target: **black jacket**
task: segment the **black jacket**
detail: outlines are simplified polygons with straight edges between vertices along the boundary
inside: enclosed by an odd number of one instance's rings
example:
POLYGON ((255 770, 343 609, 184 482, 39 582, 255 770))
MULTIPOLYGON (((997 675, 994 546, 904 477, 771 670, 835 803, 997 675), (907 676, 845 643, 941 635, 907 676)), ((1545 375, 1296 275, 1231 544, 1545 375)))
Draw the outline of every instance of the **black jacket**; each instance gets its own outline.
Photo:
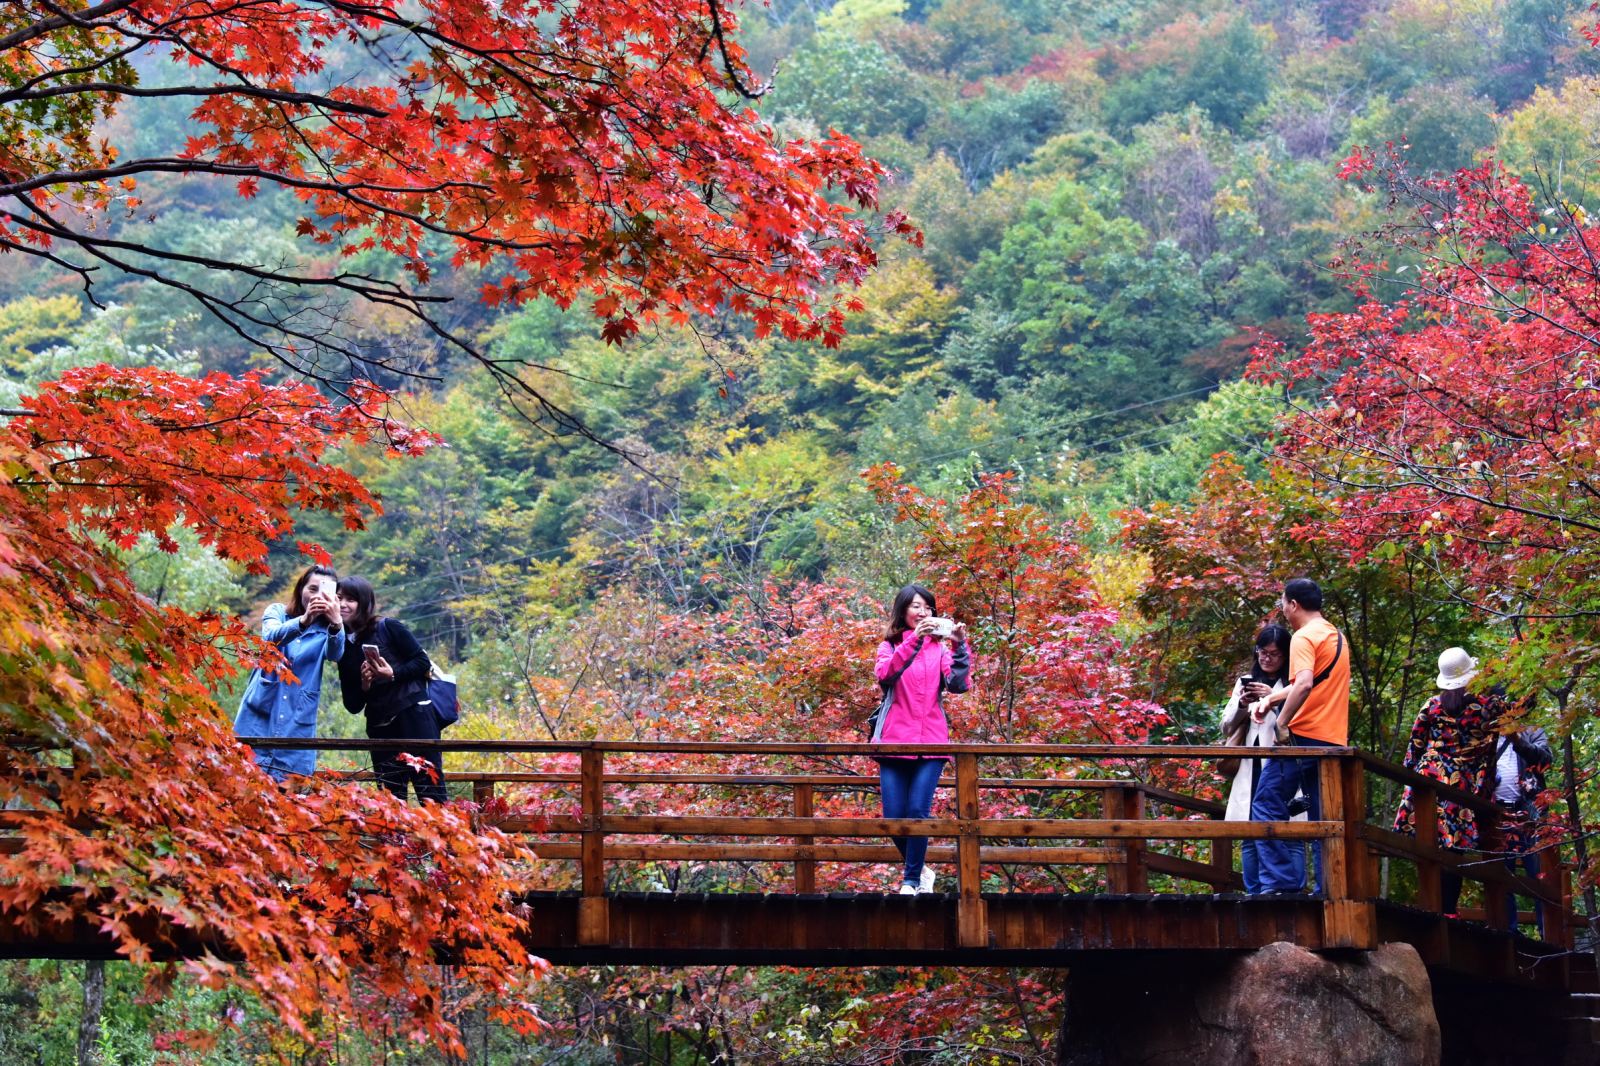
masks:
POLYGON ((431 669, 430 660, 408 629, 396 619, 382 618, 366 633, 348 638, 345 652, 338 664, 343 702, 350 713, 366 713, 370 720, 378 722, 390 720, 424 697, 425 685, 431 669), (370 689, 363 690, 361 683, 361 665, 364 658, 362 644, 377 644, 380 654, 394 670, 393 680, 375 682, 370 689))

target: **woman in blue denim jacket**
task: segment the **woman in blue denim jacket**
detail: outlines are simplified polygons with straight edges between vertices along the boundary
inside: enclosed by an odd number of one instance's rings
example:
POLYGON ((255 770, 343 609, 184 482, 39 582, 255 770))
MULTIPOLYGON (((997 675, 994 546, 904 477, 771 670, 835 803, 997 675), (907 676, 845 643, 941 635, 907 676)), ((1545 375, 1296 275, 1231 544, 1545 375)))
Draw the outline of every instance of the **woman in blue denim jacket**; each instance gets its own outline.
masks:
MULTIPOLYGON (((260 636, 279 647, 295 680, 269 675, 257 667, 250 676, 234 724, 237 735, 280 738, 309 738, 315 735, 324 661, 338 662, 346 646, 337 593, 337 575, 332 568, 318 565, 307 569, 295 583, 289 607, 276 602, 265 609, 260 636)), ((315 770, 316 752, 258 748, 255 762, 279 783, 291 774, 310 776, 315 770)))

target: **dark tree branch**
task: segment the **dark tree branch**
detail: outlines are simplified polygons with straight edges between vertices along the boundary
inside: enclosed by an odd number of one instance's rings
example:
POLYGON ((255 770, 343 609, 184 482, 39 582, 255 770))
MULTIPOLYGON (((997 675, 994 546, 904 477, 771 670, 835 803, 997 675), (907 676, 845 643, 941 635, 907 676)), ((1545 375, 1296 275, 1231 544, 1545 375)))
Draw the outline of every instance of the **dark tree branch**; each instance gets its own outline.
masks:
POLYGON ((385 114, 381 109, 316 94, 272 89, 251 85, 236 85, 146 87, 110 82, 67 83, 46 88, 36 88, 0 93, 0 104, 93 93, 144 98, 238 96, 246 98, 312 106, 329 111, 381 117, 385 114))

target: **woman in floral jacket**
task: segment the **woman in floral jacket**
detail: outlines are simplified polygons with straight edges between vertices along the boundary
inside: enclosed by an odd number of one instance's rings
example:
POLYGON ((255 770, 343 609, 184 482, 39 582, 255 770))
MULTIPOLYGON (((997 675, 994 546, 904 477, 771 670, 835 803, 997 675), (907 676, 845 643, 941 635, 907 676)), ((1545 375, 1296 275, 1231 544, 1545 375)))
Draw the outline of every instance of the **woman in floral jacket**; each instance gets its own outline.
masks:
MULTIPOLYGON (((1492 693, 1481 696, 1470 694, 1466 688, 1478 671, 1478 662, 1461 648, 1450 648, 1441 654, 1436 684, 1439 690, 1419 711, 1403 762, 1405 767, 1432 779, 1473 794, 1482 793, 1492 763, 1498 720, 1503 710, 1504 698, 1492 693)), ((1454 851, 1475 850, 1479 845, 1479 829, 1472 809, 1442 798, 1437 803, 1437 846, 1454 851)), ((1446 870, 1441 876, 1444 913, 1450 917, 1457 913, 1462 878, 1446 870)), ((1415 836, 1412 789, 1406 787, 1393 825, 1396 831, 1415 836)))

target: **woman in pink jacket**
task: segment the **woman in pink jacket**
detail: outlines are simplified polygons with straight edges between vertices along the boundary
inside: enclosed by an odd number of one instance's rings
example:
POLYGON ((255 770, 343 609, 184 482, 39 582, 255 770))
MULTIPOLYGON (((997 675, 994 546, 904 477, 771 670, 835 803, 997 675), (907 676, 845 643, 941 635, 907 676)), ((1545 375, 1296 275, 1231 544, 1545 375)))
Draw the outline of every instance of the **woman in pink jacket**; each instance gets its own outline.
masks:
MULTIPOLYGON (((928 589, 911 584, 898 591, 890 612, 890 624, 876 655, 876 678, 886 694, 893 693, 889 709, 878 717, 872 740, 898 744, 941 744, 950 742, 948 724, 942 709, 942 693, 967 691, 971 660, 965 625, 957 624, 947 638, 938 634, 935 597, 928 589)), ((948 757, 878 756, 884 818, 927 819, 937 784, 948 757)), ((905 862, 901 894, 933 891, 933 870, 925 866, 926 836, 892 837, 905 862)))

